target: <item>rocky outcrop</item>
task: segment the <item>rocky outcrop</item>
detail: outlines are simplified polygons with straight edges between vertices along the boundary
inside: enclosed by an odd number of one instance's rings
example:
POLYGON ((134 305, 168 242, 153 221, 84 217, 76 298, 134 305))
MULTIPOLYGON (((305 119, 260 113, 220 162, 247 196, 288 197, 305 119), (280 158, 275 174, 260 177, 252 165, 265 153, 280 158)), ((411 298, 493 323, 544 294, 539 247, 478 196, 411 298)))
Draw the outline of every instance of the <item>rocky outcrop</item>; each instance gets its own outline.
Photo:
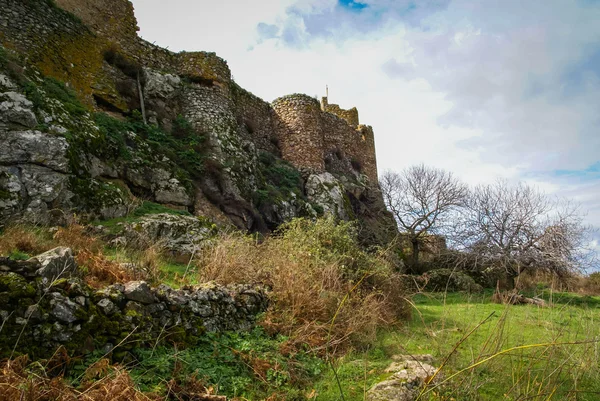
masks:
POLYGON ((146 343, 154 344, 158 341, 168 341, 192 344, 206 331, 245 330, 252 327, 258 314, 266 310, 269 301, 261 288, 240 285, 224 287, 211 283, 174 289, 164 285, 153 288, 143 281, 115 284, 97 291, 85 284, 68 248, 57 248, 25 261, 15 261, 0 256, 0 357, 6 357, 14 347, 18 352, 29 353, 32 357, 48 356, 60 345, 66 345, 69 351, 74 353, 89 352, 98 348, 108 353, 127 336, 128 341, 113 352, 121 352, 146 343))
POLYGON ((144 216, 134 222, 128 223, 123 225, 122 238, 113 240, 118 243, 127 243, 139 246, 146 246, 157 245, 176 254, 187 255, 195 253, 201 249, 203 244, 216 234, 216 226, 207 219, 191 216, 162 213, 144 216))
MULTIPOLYGON (((369 389, 367 396, 367 401, 412 401, 416 400, 423 385, 435 374, 436 370, 432 365, 434 358, 430 355, 397 355, 393 357, 394 361, 385 371, 391 374, 390 378, 376 384, 369 389)), ((440 378, 436 376, 436 381, 440 378)))
POLYGON ((349 220, 352 213, 351 206, 345 192, 343 185, 332 174, 325 172, 326 173, 313 174, 308 177, 306 184, 306 191, 308 199, 314 204, 318 205, 323 211, 325 215, 330 215, 345 220, 349 220))

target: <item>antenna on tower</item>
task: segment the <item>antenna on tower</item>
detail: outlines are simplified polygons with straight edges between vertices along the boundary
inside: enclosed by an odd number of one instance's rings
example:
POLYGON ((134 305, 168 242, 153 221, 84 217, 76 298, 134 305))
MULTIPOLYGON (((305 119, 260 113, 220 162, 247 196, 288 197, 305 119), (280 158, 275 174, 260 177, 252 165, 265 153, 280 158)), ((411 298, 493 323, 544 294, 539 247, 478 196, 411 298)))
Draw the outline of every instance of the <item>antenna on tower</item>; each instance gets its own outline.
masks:
POLYGON ((328 85, 326 85, 326 96, 328 99, 328 85))

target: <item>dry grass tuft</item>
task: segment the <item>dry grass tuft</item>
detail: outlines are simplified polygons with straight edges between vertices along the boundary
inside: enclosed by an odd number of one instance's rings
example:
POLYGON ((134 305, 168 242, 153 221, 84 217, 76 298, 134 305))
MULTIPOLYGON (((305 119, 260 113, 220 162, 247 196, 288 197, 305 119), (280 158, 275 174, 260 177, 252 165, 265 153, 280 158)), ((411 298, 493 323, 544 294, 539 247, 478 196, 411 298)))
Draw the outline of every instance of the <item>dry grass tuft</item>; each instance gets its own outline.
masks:
POLYGON ((52 240, 48 232, 41 229, 27 227, 19 225, 16 225, 5 228, 0 236, 0 255, 8 255, 14 252, 20 252, 31 255, 42 253, 52 248, 52 240))
POLYGON ((118 263, 108 259, 104 253, 104 243, 99 239, 89 233, 84 226, 78 224, 74 224, 69 226, 59 228, 53 238, 56 242, 56 245, 69 247, 74 250, 76 260, 79 265, 88 271, 85 277, 87 283, 95 287, 100 287, 104 285, 133 280, 134 276, 131 272, 125 269, 118 263))
POLYGON ((0 363, 0 401, 12 401, 16 400, 33 401, 73 401, 77 400, 94 401, 106 400, 127 401, 158 400, 157 396, 152 399, 136 390, 131 379, 125 371, 119 371, 96 382, 90 387, 81 391, 68 386, 61 376, 53 377, 49 376, 42 366, 35 364, 28 366, 28 360, 26 356, 22 356, 13 360, 0 363))
MULTIPOLYGON (((101 359, 88 367, 84 374, 84 378, 80 387, 76 388, 69 386, 63 378, 62 374, 55 376, 51 375, 48 369, 50 361, 45 365, 38 362, 30 364, 26 355, 9 361, 0 362, 0 401, 13 401, 17 400, 30 401, 102 401, 106 400, 117 401, 166 401, 170 400, 221 401, 226 401, 226 397, 215 395, 213 387, 208 387, 200 380, 193 376, 187 378, 183 381, 173 379, 167 383, 168 392, 166 396, 159 396, 153 393, 144 393, 138 390, 128 372, 122 366, 110 366, 108 359, 101 359)), ((60 349, 53 359, 62 360, 60 349)))
POLYGON ((108 259, 104 253, 104 242, 92 234, 83 225, 73 224, 66 227, 61 227, 53 234, 47 229, 17 225, 7 227, 0 236, 0 255, 10 255, 16 252, 31 256, 39 254, 58 246, 64 246, 72 249, 78 264, 87 271, 85 278, 88 284, 97 287, 118 282, 129 281, 135 279, 133 274, 118 263, 108 259))
POLYGON ((332 220, 321 220, 315 223, 299 219, 284 226, 280 232, 260 243, 251 237, 235 234, 225 235, 202 253, 198 263, 201 281, 214 281, 221 284, 244 283, 262 284, 270 288, 271 305, 262 324, 268 332, 283 334, 290 337, 288 346, 292 349, 305 343, 320 353, 341 351, 352 345, 357 346, 371 342, 378 327, 392 324, 407 313, 406 305, 395 282, 398 278, 393 275, 383 255, 369 255, 362 251, 357 244, 354 227, 348 223, 336 223, 332 220))

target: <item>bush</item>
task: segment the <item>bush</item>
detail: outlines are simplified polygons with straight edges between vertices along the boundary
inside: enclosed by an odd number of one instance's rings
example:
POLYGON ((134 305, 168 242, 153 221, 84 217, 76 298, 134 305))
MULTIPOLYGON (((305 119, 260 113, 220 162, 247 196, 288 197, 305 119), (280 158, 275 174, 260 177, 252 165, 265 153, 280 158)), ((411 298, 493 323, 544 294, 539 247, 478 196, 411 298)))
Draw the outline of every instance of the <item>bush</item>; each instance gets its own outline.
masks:
POLYGON ((351 345, 357 346, 368 344, 374 340, 377 328, 393 322, 406 315, 407 305, 403 300, 398 278, 391 273, 391 269, 380 255, 367 254, 358 247, 355 226, 350 223, 337 223, 332 218, 315 221, 296 219, 286 224, 273 236, 260 243, 255 238, 238 234, 228 234, 202 253, 198 267, 201 282, 213 280, 222 284, 243 283, 254 283, 268 286, 271 290, 272 303, 262 324, 270 332, 289 336, 291 346, 309 345, 319 352, 342 350, 351 345))
POLYGON ((464 272, 456 270, 446 269, 438 269, 436 270, 432 270, 424 274, 425 282, 425 289, 429 291, 438 291, 442 292, 447 291, 452 292, 461 291, 465 291, 470 293, 475 292, 481 292, 484 288, 475 282, 475 280, 464 272))

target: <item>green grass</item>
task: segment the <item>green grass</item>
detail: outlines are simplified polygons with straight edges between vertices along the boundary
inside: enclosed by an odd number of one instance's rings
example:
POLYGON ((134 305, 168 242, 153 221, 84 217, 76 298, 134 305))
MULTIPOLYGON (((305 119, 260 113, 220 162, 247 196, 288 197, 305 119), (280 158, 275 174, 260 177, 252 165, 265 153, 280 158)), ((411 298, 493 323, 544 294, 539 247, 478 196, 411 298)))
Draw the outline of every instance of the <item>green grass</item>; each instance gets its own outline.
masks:
MULTIPOLYGON (((336 362, 346 400, 363 400, 364 389, 385 378, 384 372, 393 354, 433 354, 438 366, 450 355, 441 373, 446 377, 498 352, 523 345, 552 343, 556 345, 518 349, 492 358, 487 362, 459 374, 437 389, 423 396, 423 400, 444 400, 457 399, 480 400, 596 400, 600 399, 599 343, 557 344, 597 340, 600 333, 600 297, 588 297, 564 293, 541 293, 544 298, 553 300, 554 307, 544 308, 528 305, 508 306, 491 303, 491 293, 470 296, 461 293, 418 295, 413 300, 416 309, 411 320, 397 331, 382 334, 370 352, 351 354, 336 362), (463 342, 453 354, 452 349, 471 329, 491 315, 491 317, 463 342)), ((316 386, 319 400, 335 400, 340 396, 333 373, 328 373, 316 386)))

